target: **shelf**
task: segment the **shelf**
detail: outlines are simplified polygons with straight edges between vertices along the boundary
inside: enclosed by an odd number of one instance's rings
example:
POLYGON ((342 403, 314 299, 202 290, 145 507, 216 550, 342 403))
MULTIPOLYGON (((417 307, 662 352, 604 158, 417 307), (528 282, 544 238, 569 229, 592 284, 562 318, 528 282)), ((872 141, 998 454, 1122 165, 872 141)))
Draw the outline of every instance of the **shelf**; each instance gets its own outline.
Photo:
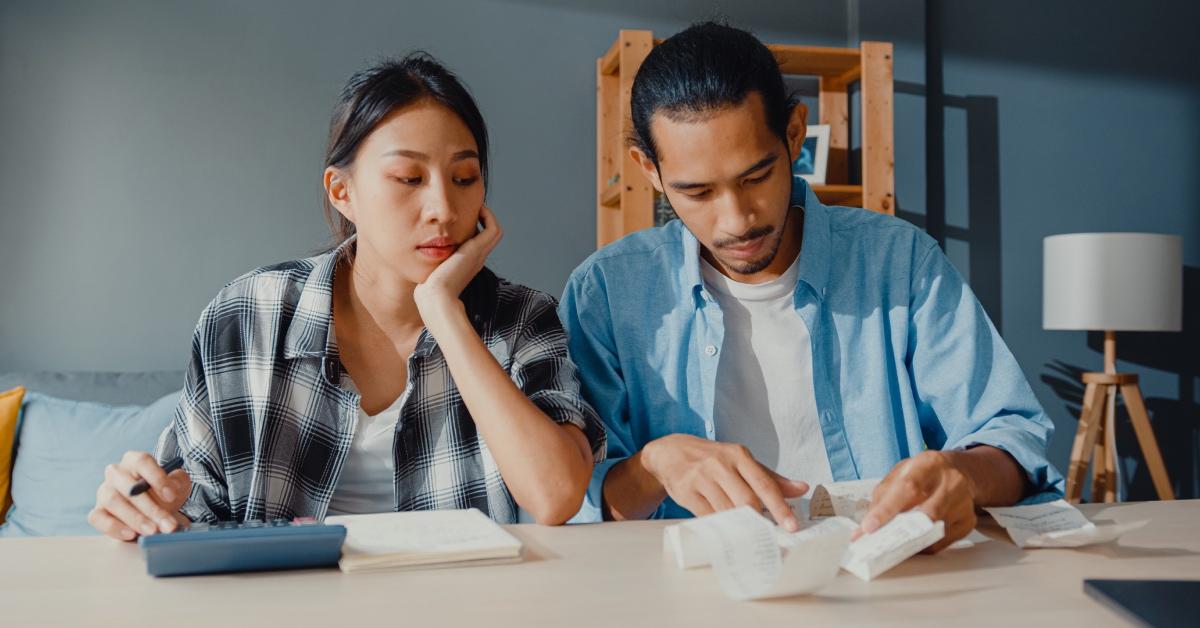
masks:
POLYGON ((621 191, 619 181, 606 186, 600 197, 600 204, 606 207, 619 208, 621 191))
POLYGON ((857 205, 861 203, 864 188, 860 185, 836 185, 812 184, 811 188, 823 204, 830 205, 857 205))
MULTIPOLYGON (((779 61, 781 74, 790 75, 808 75, 826 77, 835 77, 845 82, 851 82, 858 78, 861 65, 861 54, 859 48, 843 48, 778 44, 766 44, 779 61)), ((616 72, 618 68, 615 45, 605 54, 603 67, 608 75, 616 72)), ((664 40, 655 38, 654 45, 660 45, 664 40)))
POLYGON ((618 73, 620 59, 619 55, 620 50, 619 46, 620 42, 618 38, 610 47, 600 60, 599 68, 601 75, 614 75, 618 73))
POLYGON ((766 45, 775 55, 780 63, 780 71, 786 75, 809 75, 837 77, 851 73, 859 68, 861 61, 860 49, 856 48, 837 48, 773 44, 766 45))

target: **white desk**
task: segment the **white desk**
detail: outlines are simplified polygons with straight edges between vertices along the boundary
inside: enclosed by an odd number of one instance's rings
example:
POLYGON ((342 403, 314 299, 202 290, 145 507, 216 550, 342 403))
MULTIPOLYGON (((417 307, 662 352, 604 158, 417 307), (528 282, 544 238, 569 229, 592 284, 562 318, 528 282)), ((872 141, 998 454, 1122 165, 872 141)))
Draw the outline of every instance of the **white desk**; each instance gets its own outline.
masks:
POLYGON ((343 574, 335 569, 159 579, 147 575, 137 546, 93 537, 0 540, 0 625, 16 627, 43 625, 198 626, 333 626, 337 628, 455 626, 717 626, 735 628, 764 626, 895 625, 1092 626, 1123 625, 1120 619, 1082 593, 1083 578, 1200 579, 1200 500, 1083 506, 1093 520, 1127 521, 1150 517, 1152 523, 1111 545, 1075 550, 1018 550, 989 518, 980 529, 994 539, 969 549, 915 557, 868 584, 843 571, 820 595, 754 602, 733 602, 722 593, 711 569, 680 572, 661 554, 661 528, 668 522, 638 522, 551 528, 520 524, 509 529, 527 544, 527 559, 521 564, 433 570, 343 574))

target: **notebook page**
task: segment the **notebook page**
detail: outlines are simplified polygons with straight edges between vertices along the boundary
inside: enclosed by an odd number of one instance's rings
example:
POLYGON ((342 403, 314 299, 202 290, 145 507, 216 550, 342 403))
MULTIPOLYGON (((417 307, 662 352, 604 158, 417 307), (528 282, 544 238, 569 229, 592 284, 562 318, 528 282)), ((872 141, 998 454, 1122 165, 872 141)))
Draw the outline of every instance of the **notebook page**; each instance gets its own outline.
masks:
POLYGON ((365 555, 369 556, 451 554, 457 555, 498 550, 510 550, 514 555, 520 552, 521 542, 477 509, 463 510, 442 510, 338 516, 325 518, 326 524, 342 524, 348 529, 343 549, 344 555, 365 555))

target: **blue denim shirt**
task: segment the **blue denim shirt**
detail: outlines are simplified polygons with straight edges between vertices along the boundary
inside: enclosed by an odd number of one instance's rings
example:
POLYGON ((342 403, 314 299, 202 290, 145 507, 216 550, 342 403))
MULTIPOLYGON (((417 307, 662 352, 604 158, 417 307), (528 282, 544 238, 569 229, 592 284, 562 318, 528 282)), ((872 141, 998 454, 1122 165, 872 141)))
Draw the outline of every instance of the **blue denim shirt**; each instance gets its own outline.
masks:
MULTIPOLYGON (((954 449, 983 443, 1007 451, 1024 470, 1032 487, 1030 494, 1062 491, 1063 478, 1046 459, 1046 444, 1054 429, 1016 362, 972 292, 932 238, 903 220, 861 209, 823 206, 801 178, 795 179, 792 203, 804 207, 804 227, 794 305, 810 331, 815 401, 834 481, 883 477, 897 463, 926 449, 954 449)), ((676 432, 714 439, 714 394, 724 332, 722 312, 701 279, 699 242, 677 219, 664 226, 634 233, 592 254, 570 276, 559 309, 582 380, 585 398, 596 408, 608 431, 608 459, 596 466, 585 501, 574 521, 600 520, 603 481, 610 469, 652 440, 676 432)), ((653 517, 687 517, 691 514, 668 498, 653 517)))

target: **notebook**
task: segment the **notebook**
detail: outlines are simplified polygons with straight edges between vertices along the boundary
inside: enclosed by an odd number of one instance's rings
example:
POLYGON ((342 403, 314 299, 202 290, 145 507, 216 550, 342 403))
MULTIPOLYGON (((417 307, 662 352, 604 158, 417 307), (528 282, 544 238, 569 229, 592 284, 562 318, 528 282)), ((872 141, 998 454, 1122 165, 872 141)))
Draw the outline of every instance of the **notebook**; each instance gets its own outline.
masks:
POLYGON ((325 524, 345 526, 347 533, 338 567, 344 572, 400 568, 457 566, 517 562, 521 559, 522 543, 478 509, 399 512, 326 517, 325 524))

